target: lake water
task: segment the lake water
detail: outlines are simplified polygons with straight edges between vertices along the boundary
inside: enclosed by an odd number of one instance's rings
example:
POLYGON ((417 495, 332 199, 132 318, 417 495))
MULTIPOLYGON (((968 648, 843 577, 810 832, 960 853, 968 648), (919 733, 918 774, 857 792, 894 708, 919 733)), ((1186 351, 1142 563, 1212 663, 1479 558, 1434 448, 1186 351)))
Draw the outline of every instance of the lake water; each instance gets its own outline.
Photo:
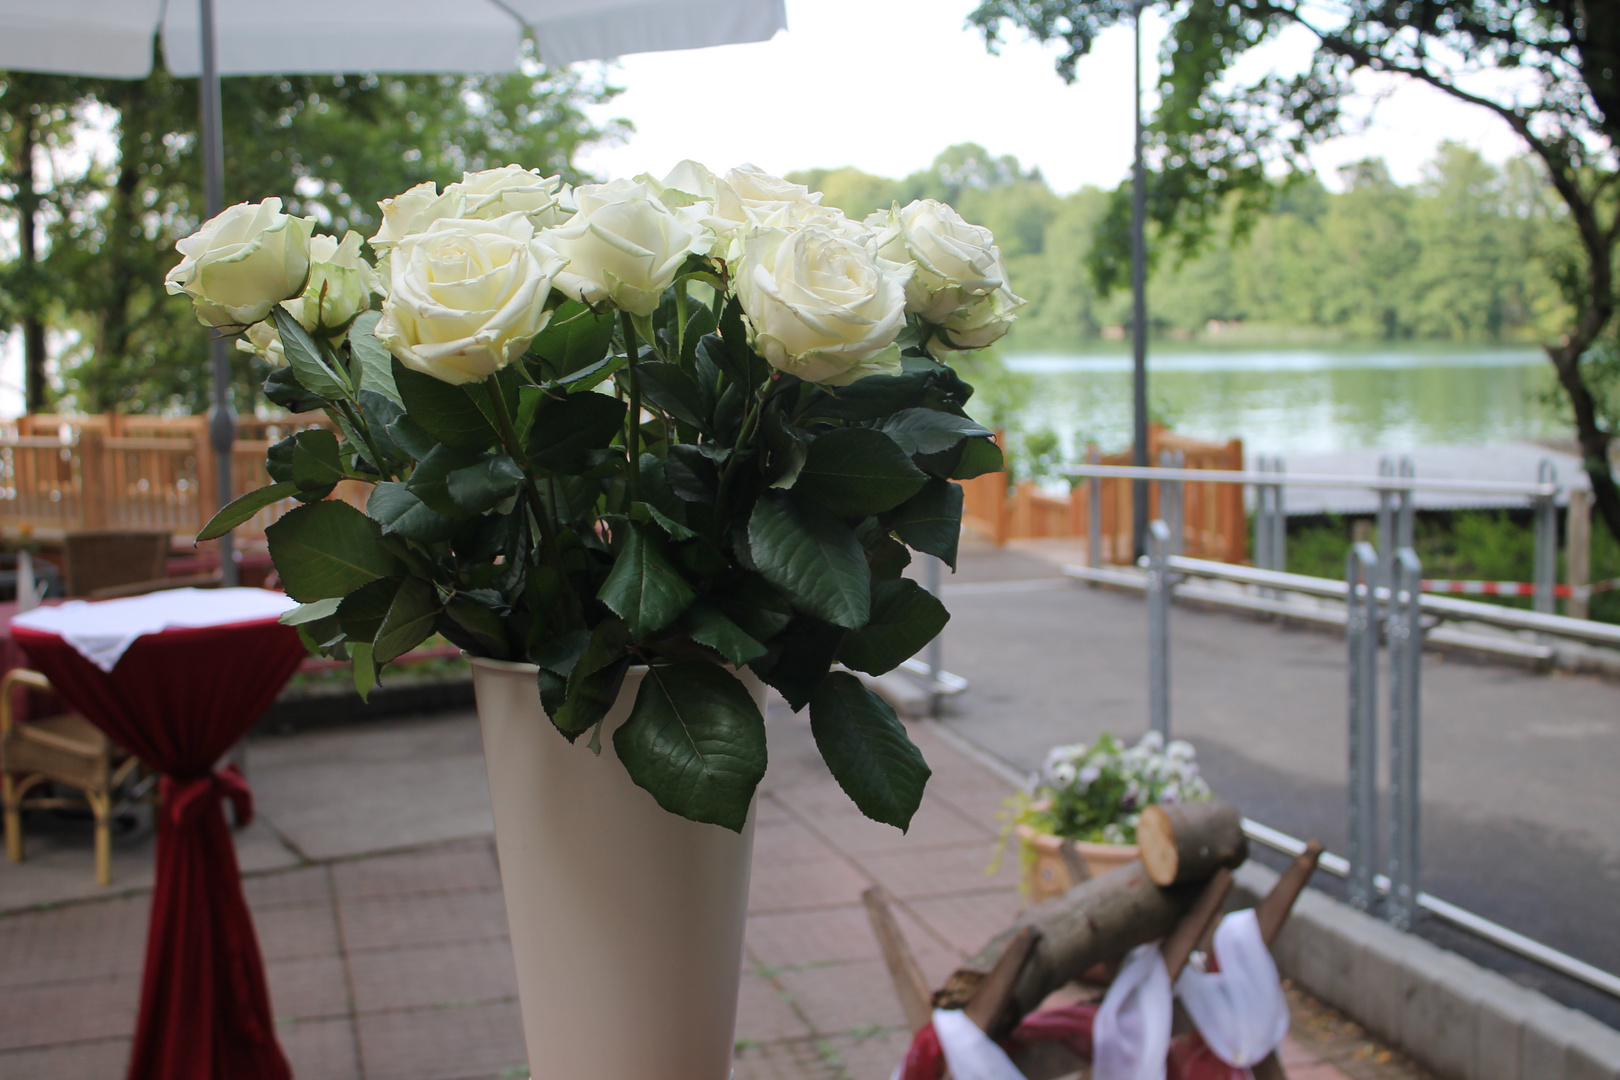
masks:
MULTIPOLYGON (((1539 348, 1427 349, 1272 349, 1264 350, 1150 351, 1148 361, 1150 410, 1183 434, 1218 441, 1240 436, 1248 451, 1260 453, 1328 453, 1352 449, 1407 449, 1422 446, 1478 444, 1565 434, 1567 429, 1548 397, 1555 384, 1551 366, 1539 348)), ((1006 355, 1005 366, 1018 374, 1014 412, 1021 430, 1051 429, 1063 437, 1065 451, 1076 454, 1091 439, 1109 451, 1126 449, 1131 439, 1131 360, 1127 352, 1084 354, 1025 352, 1006 355)))

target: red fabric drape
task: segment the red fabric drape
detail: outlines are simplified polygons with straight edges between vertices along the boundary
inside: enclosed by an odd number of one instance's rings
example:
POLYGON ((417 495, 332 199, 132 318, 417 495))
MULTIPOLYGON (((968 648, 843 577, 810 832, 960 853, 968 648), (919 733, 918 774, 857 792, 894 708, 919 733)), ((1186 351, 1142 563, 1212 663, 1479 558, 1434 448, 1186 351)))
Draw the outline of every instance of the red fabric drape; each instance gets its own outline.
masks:
POLYGON ((261 954, 242 888, 233 841, 220 803, 230 797, 244 823, 252 808, 246 784, 233 768, 215 772, 212 767, 266 709, 306 655, 296 631, 270 620, 215 627, 170 630, 137 638, 110 673, 102 672, 56 635, 12 627, 12 636, 67 703, 163 776, 157 832, 155 880, 139 1015, 129 1073, 130 1080, 290 1080, 292 1074, 276 1039, 261 954))

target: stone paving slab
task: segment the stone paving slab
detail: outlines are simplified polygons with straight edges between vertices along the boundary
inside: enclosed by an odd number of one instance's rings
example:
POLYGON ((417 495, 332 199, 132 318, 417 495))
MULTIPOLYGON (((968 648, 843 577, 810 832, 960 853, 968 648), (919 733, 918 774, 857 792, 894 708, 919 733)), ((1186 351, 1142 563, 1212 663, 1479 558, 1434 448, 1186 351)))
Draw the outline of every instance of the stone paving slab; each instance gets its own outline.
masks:
MULTIPOLYGON (((300 737, 253 751, 256 770, 273 778, 264 807, 270 821, 297 821, 299 851, 343 850, 343 856, 250 873, 244 883, 265 953, 280 1039, 299 1080, 492 1080, 528 1076, 492 837, 444 838, 438 823, 401 851, 399 825, 372 820, 393 799, 418 796, 392 788, 408 757, 441 745, 465 749, 476 736, 476 722, 462 716, 300 737), (387 765, 355 782, 379 784, 348 799, 349 786, 330 787, 322 754, 340 751, 350 763, 387 765), (337 840, 322 839, 315 813, 287 817, 285 802, 304 768, 312 768, 299 802, 325 810, 337 840), (376 854, 347 853, 368 836, 376 854)), ((1002 780, 919 723, 911 732, 935 771, 928 797, 909 835, 861 819, 825 771, 805 722, 776 707, 768 724, 772 767, 762 789, 737 1029, 736 1080, 887 1080, 910 1040, 859 897, 869 884, 882 883, 896 896, 897 918, 928 978, 936 984, 1019 910, 1014 857, 987 875, 997 844, 995 813, 1010 792, 1002 780)), ((112 1079, 122 1074, 136 1005, 149 898, 139 891, 0 916, 0 1078, 112 1079)), ((1287 1047, 1293 1080, 1405 1080, 1413 1076, 1359 1032, 1297 996, 1295 1035, 1287 1047)), ((482 784, 482 761, 458 751, 435 765, 462 773, 444 782, 470 791, 482 784)))

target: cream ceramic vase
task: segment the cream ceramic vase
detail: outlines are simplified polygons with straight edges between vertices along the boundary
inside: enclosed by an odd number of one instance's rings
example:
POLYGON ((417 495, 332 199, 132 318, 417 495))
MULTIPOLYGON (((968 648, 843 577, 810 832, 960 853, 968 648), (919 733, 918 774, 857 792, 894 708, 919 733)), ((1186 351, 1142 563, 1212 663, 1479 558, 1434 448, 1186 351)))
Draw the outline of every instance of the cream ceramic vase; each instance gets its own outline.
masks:
MULTIPOLYGON (((1024 887, 1030 904, 1038 903, 1053 896, 1061 895, 1076 884, 1062 855, 1062 838, 1043 833, 1027 825, 1020 824, 1015 828, 1024 852, 1024 887)), ((1090 876, 1095 877, 1137 859, 1140 854, 1138 846, 1077 841, 1074 845, 1090 876)))
MULTIPOLYGON (((635 785, 612 750, 611 735, 628 716, 643 672, 632 669, 603 727, 601 756, 592 755, 583 736, 570 746, 541 710, 534 665, 471 658, 531 1076, 538 1080, 727 1080, 731 1067, 754 828, 753 812, 740 835, 718 826, 693 823, 663 810, 648 792, 635 785)), ((747 672, 741 676, 764 712, 764 687, 747 672)))

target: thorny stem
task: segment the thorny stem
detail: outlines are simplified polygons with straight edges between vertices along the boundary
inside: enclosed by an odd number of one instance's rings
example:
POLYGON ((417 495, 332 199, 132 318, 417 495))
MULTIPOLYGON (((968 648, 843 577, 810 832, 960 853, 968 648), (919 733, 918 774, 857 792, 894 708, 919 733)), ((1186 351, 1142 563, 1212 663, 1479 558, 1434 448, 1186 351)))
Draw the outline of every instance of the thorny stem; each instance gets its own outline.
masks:
POLYGON ((722 473, 716 497, 716 508, 723 512, 733 476, 739 464, 744 457, 751 456, 752 450, 747 445, 756 427, 763 407, 764 395, 756 394, 733 448, 733 452, 722 473))
POLYGON ((621 312, 621 317, 627 358, 628 404, 628 426, 626 432, 626 450, 628 461, 626 477, 626 492, 629 503, 637 501, 639 496, 640 445, 641 423, 641 399, 638 375, 636 369, 637 339, 632 316, 627 312, 621 312))
POLYGON ((380 477, 391 481, 394 477, 378 447, 363 414, 356 411, 347 401, 338 400, 334 402, 345 415, 354 431, 359 434, 380 477))

